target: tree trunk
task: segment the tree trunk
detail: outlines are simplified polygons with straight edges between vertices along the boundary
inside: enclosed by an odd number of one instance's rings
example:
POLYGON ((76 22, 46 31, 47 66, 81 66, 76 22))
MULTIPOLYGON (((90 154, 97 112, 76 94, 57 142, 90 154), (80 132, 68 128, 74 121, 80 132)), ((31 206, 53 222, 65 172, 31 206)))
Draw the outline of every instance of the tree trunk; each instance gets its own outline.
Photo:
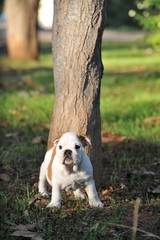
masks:
POLYGON ((5 3, 5 10, 7 18, 7 30, 6 34, 7 38, 7 46, 9 57, 13 59, 22 60, 28 60, 37 59, 38 57, 38 51, 37 30, 37 14, 38 10, 39 0, 6 0, 5 3))
POLYGON ((53 146, 53 142, 56 137, 67 131, 74 131, 80 134, 86 134, 91 137, 92 147, 90 155, 94 170, 94 176, 97 184, 99 185, 101 166, 101 131, 100 108, 100 88, 103 71, 103 67, 101 59, 101 44, 104 21, 104 0, 87 0, 83 1, 79 0, 55 0, 54 5, 53 43, 54 67, 54 73, 55 95, 56 98, 53 115, 50 130, 48 142, 48 147, 53 146))

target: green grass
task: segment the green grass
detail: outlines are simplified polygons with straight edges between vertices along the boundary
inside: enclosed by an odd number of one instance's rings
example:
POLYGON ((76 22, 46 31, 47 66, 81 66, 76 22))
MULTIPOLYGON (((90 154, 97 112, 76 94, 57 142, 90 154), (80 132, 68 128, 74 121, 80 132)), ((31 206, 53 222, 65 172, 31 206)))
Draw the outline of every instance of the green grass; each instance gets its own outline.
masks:
POLYGON ((143 46, 137 47, 138 43, 132 44, 127 44, 121 43, 118 49, 110 43, 104 43, 103 45, 104 49, 102 53, 104 68, 104 76, 102 80, 101 103, 102 125, 103 130, 107 129, 111 131, 126 135, 155 141, 160 139, 160 126, 154 126, 147 128, 144 125, 144 119, 155 116, 160 116, 160 110, 159 106, 160 102, 160 98, 159 94, 160 88, 160 72, 158 71, 160 62, 159 53, 153 52, 148 55, 147 49, 143 46))
MULTIPOLYGON (((11 61, 3 54, 1 58, 1 76, 0 83, 2 88, 0 96, 0 108, 1 136, 0 141, 1 175, 1 208, 2 224, 1 239, 23 239, 23 234, 21 237, 11 236, 12 233, 24 227, 26 231, 38 233, 45 239, 92 239, 131 239, 131 232, 124 227, 132 225, 134 204, 137 197, 141 198, 141 202, 139 218, 139 227, 158 235, 159 231, 158 222, 159 200, 158 195, 152 193, 152 189, 156 188, 160 182, 160 169, 159 165, 160 157, 160 125, 151 120, 146 124, 148 118, 160 116, 160 62, 159 53, 152 50, 142 42, 125 43, 121 42, 103 42, 102 52, 104 67, 104 75, 102 81, 101 98, 102 131, 131 137, 123 141, 117 141, 113 139, 107 143, 103 143, 103 166, 102 185, 99 193, 106 207, 102 210, 90 209, 87 201, 76 201, 72 195, 63 195, 62 209, 58 211, 49 210, 42 206, 42 202, 35 201, 37 189, 34 183, 38 181, 39 168, 45 153, 49 128, 54 102, 54 89, 52 73, 52 64, 51 47, 47 45, 42 46, 39 62, 32 62, 28 63, 11 61), (38 136, 43 140, 38 144, 33 144, 33 139, 38 136), (144 175, 145 171, 156 173, 153 175, 144 175), (10 180, 5 179, 1 174, 5 174, 10 180), (122 228, 115 224, 123 224, 122 228)), ((138 233, 138 239, 145 239, 145 235, 138 233)))

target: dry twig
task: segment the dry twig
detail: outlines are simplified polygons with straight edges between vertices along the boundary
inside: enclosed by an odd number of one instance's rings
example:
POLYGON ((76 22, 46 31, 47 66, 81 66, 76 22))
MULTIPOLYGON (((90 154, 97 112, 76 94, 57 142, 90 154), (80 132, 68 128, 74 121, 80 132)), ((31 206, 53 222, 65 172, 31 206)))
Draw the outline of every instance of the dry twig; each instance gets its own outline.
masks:
POLYGON ((139 198, 137 198, 135 204, 134 208, 133 223, 132 233, 131 240, 136 240, 136 236, 138 223, 138 215, 140 203, 141 199, 139 198))
MULTIPOLYGON (((160 239, 160 237, 154 234, 144 230, 137 228, 137 230, 136 228, 137 232, 139 232, 143 233, 147 236, 149 237, 153 237, 159 239, 160 239)), ((110 225, 115 226, 121 228, 126 228, 132 230, 133 230, 133 227, 130 227, 122 224, 108 223, 110 225)))

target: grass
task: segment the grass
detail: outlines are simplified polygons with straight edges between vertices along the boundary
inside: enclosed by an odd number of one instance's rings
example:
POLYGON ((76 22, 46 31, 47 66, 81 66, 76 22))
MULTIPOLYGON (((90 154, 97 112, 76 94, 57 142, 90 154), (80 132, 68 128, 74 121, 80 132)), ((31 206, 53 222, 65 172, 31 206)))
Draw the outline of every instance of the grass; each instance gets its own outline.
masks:
POLYGON ((142 42, 103 42, 102 52, 104 67, 104 76, 102 80, 101 99, 102 131, 107 135, 103 142, 103 167, 102 184, 99 194, 105 205, 103 210, 90 209, 87 201, 76 201, 72 195, 63 194, 62 210, 49 210, 44 207, 46 202, 37 196, 37 188, 35 184, 38 180, 39 168, 44 156, 50 121, 54 103, 54 89, 52 77, 52 66, 51 45, 42 45, 40 58, 38 62, 22 63, 10 61, 4 53, 1 58, 1 77, 0 82, 2 90, 0 96, 1 103, 0 108, 1 135, 0 142, 1 174, 1 212, 2 222, 1 239, 23 239, 28 233, 40 236, 44 239, 89 239, 131 239, 131 229, 127 229, 127 226, 133 227, 133 211, 136 198, 141 197, 141 203, 139 212, 138 227, 143 230, 154 233, 155 237, 148 237, 138 230, 137 239, 157 239, 159 234, 160 202, 156 189, 160 182, 160 143, 160 124, 158 118, 160 114, 160 72, 159 68, 160 62, 159 53, 154 51, 142 42), (39 137, 38 144, 34 144, 34 138, 39 137), (11 234, 18 234, 21 236, 11 236, 11 234))
MULTIPOLYGON (((158 57, 158 53, 153 52, 148 56, 147 49, 143 46, 138 48, 138 44, 127 44, 121 43, 118 51, 116 46, 114 50, 111 43, 111 49, 108 42, 108 50, 104 50, 102 54, 105 69, 104 73, 104 77, 102 81, 101 109, 102 117, 102 127, 105 131, 106 128, 112 131, 121 133, 122 134, 150 140, 156 138, 158 142, 160 137, 159 126, 151 127, 147 129, 144 125, 144 120, 149 117, 154 116, 159 116, 160 112, 158 107, 160 102, 159 92, 160 86, 160 72, 158 72, 158 66, 160 62, 158 57)), ((107 48, 106 43, 104 43, 102 47, 107 48)))

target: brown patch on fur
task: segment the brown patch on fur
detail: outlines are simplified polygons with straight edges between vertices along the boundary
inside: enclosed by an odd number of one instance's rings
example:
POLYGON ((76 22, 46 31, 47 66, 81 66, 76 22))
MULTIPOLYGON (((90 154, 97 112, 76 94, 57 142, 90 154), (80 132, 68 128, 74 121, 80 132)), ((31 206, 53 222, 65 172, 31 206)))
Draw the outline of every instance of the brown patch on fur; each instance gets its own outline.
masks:
POLYGON ((83 135, 78 135, 78 137, 82 144, 88 156, 89 154, 90 156, 91 145, 91 141, 89 136, 83 135))
POLYGON ((47 169, 48 177, 51 182, 52 176, 52 165, 56 152, 56 147, 54 147, 52 153, 51 159, 47 169))
POLYGON ((87 145, 91 145, 91 141, 89 136, 83 135, 78 135, 78 137, 82 143, 83 147, 86 147, 87 145))

